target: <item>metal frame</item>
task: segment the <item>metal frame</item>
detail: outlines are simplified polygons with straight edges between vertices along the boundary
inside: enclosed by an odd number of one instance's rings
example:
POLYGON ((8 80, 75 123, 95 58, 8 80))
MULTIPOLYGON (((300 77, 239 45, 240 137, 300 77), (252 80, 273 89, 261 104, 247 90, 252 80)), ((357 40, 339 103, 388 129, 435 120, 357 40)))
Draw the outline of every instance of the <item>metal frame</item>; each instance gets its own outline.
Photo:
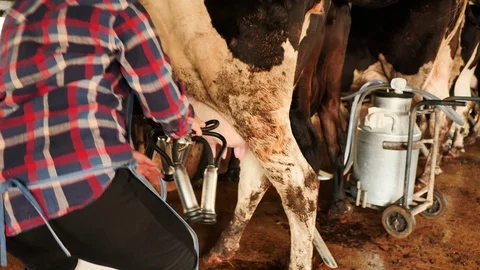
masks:
MULTIPOLYGON (((437 157, 436 153, 438 152, 439 144, 440 125, 441 115, 439 106, 461 106, 465 104, 452 101, 430 100, 425 100, 415 104, 411 111, 407 147, 404 183, 404 194, 402 200, 401 199, 403 207, 409 210, 414 216, 424 211, 433 205, 433 195, 435 180, 435 169, 437 157), (435 107, 433 112, 435 116, 435 124, 433 140, 423 140, 424 143, 432 143, 432 147, 430 152, 432 156, 431 159, 429 182, 426 186, 419 191, 414 193, 412 197, 412 203, 410 206, 408 202, 409 197, 408 190, 412 180, 410 177, 412 152, 413 148, 413 131, 417 117, 417 113, 420 107, 425 105, 435 107), (426 193, 428 198, 421 198, 426 193)), ((422 113, 432 113, 431 109, 422 110, 422 113)))
POLYGON ((471 97, 451 96, 453 97, 448 97, 443 100, 425 100, 415 104, 411 111, 407 147, 407 153, 405 169, 404 194, 401 199, 402 205, 414 215, 421 213, 433 205, 433 197, 435 181, 435 169, 437 161, 437 154, 439 147, 439 141, 441 113, 440 106, 465 106, 465 101, 469 101, 480 102, 480 97, 471 97), (428 185, 413 194, 412 198, 412 202, 409 206, 408 201, 409 198, 408 189, 411 180, 409 176, 411 170, 410 165, 413 147, 413 131, 418 113, 419 114, 430 114, 434 112, 435 118, 435 122, 434 135, 433 139, 425 139, 421 141, 424 143, 428 143, 432 144, 431 151, 431 159, 429 181, 428 185), (436 107, 434 110, 426 109, 421 111, 417 110, 424 105, 436 107), (428 194, 426 198, 421 197, 426 194, 428 194))

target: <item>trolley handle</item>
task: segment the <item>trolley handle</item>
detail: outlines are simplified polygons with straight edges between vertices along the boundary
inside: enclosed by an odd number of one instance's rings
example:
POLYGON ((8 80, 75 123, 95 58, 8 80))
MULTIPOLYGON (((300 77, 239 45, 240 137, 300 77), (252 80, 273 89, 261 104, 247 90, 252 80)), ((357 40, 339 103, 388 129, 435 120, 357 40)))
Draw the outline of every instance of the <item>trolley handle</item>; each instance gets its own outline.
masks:
POLYGON ((480 97, 458 96, 451 96, 444 99, 446 101, 469 101, 480 102, 480 97))
POLYGON ((420 102, 419 101, 418 106, 422 105, 437 106, 466 106, 466 103, 464 102, 455 101, 443 100, 424 100, 420 102))

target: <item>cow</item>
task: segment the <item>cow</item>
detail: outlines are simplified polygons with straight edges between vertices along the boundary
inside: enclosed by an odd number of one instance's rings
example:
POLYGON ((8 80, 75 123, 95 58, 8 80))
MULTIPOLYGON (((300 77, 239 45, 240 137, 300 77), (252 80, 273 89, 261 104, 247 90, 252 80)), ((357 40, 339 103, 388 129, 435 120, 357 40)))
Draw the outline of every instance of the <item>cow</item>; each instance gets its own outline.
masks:
MULTIPOLYGON (((465 22, 461 31, 460 44, 455 60, 460 71, 459 75, 455 77, 451 91, 452 95, 459 96, 471 96, 471 88, 475 88, 475 81, 472 86, 472 79, 474 79, 474 74, 477 68, 480 57, 480 50, 479 46, 480 40, 480 3, 470 2, 466 9, 465 16, 465 22)), ((457 107, 457 112, 464 118, 465 126, 460 126, 454 123, 451 128, 449 141, 447 143, 446 150, 451 147, 450 152, 452 156, 458 156, 459 152, 464 152, 464 138, 468 135, 470 130, 469 125, 469 116, 471 111, 476 104, 468 103, 468 106, 457 107)), ((469 138, 476 138, 478 128, 474 127, 469 138)))
POLYGON ((324 21, 330 1, 297 0, 269 1, 254 0, 227 2, 220 0, 168 0, 164 1, 144 0, 142 2, 150 14, 160 36, 166 53, 171 57, 174 75, 185 84, 191 102, 199 116, 204 119, 218 119, 221 125, 215 130, 223 134, 241 162, 241 167, 237 204, 233 218, 208 257, 210 262, 217 262, 231 258, 238 248, 241 234, 266 190, 273 185, 280 195, 284 209, 289 221, 291 236, 290 269, 310 269, 313 249, 312 241, 315 225, 319 184, 316 173, 306 160, 294 138, 290 124, 289 113, 294 88, 299 46, 303 38, 309 35, 309 22, 315 21, 314 17, 320 17, 319 21, 324 21))
MULTIPOLYGON (((343 188, 343 158, 346 123, 344 118, 339 115, 340 95, 340 82, 350 23, 350 17, 347 2, 335 0, 331 9, 328 3, 324 9, 328 10, 327 16, 307 16, 309 27, 305 29, 305 37, 300 44, 298 52, 299 54, 295 74, 295 86, 289 115, 293 134, 303 154, 315 172, 319 172, 321 165, 321 147, 324 139, 327 144, 327 150, 331 164, 334 169, 333 177, 334 183, 332 193, 334 197, 331 208, 333 215, 349 212, 352 208, 345 199, 343 188), (311 119, 316 113, 323 121, 316 123, 312 123, 311 119), (321 130, 328 131, 325 135, 321 130)), ((219 178, 223 180, 238 180, 239 164, 237 157, 232 156, 228 164, 228 170, 219 178)), ((206 159, 202 159, 196 174, 193 178, 195 182, 202 177, 203 169, 207 166, 206 159)), ((212 142, 212 148, 215 148, 216 142, 212 142)))
MULTIPOLYGON (((342 82, 342 88, 351 91, 357 91, 366 81, 377 80, 389 81, 393 78, 398 77, 405 78, 409 84, 417 88, 424 89, 442 99, 449 96, 449 90, 452 83, 452 67, 459 43, 459 37, 468 0, 423 0, 419 1, 401 0, 391 5, 377 9, 372 9, 367 5, 352 7, 352 24, 344 67, 342 82)), ((444 142, 451 123, 443 115, 441 123, 440 141, 444 142)), ((429 177, 431 153, 430 152, 421 180, 426 183, 429 177)), ((432 120, 429 127, 433 135, 432 120)), ((426 125, 422 123, 421 128, 426 131, 426 125)), ((442 172, 437 165, 437 173, 442 172)), ((414 100, 418 101, 420 97, 416 96, 414 100)))
MULTIPOLYGON (((472 117, 471 122, 470 120, 471 124, 472 125, 470 129, 469 134, 465 139, 465 145, 471 145, 475 144, 480 137, 480 104, 476 102, 473 106, 471 116, 472 117)), ((471 87, 472 93, 471 91, 472 96, 476 96, 476 97, 480 96, 479 93, 478 79, 480 75, 480 68, 477 67, 474 72, 474 76, 472 76, 471 87)))
POLYGON ((333 172, 333 200, 330 209, 331 218, 351 212, 352 207, 346 199, 343 187, 344 179, 344 155, 346 138, 345 133, 347 124, 340 111, 341 99, 341 81, 344 61, 350 28, 350 9, 348 3, 344 1, 332 1, 325 18, 325 22, 321 21, 314 21, 321 19, 317 17, 307 17, 310 21, 310 26, 307 31, 307 35, 301 42, 299 52, 299 58, 295 75, 296 81, 290 111, 290 118, 293 134, 304 156, 316 172, 320 172, 321 160, 321 141, 325 141, 327 148, 327 152, 333 172), (311 117, 318 114, 319 123, 313 123, 311 117))
MULTIPOLYGON (((346 123, 340 112, 341 75, 350 25, 349 8, 346 1, 333 1, 332 6, 327 1, 324 9, 328 11, 326 16, 306 16, 309 26, 305 29, 304 38, 300 44, 298 52, 299 54, 295 74, 295 86, 289 115, 292 131, 302 153, 315 172, 319 172, 321 165, 321 146, 324 139, 326 142, 329 159, 333 169, 334 190, 332 192, 334 199, 330 210, 333 215, 348 213, 352 208, 345 199, 343 188, 343 159, 346 123), (323 120, 318 123, 313 123, 311 118, 316 114, 323 120)), ((233 156, 230 161, 225 176, 233 181, 238 173, 237 164, 238 159, 233 156)), ((204 161, 200 166, 199 173, 207 165, 204 161)), ((198 172, 195 178, 201 177, 198 172)))

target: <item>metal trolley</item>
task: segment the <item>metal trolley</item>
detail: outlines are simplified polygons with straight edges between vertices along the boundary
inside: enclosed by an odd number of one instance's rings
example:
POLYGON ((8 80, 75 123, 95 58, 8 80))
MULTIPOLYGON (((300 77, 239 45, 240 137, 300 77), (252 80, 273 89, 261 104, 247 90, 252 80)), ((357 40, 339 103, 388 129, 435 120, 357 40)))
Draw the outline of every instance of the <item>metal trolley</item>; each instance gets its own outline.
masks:
POLYGON ((410 114, 410 122, 407 146, 407 155, 405 173, 405 183, 403 196, 399 202, 388 207, 383 211, 382 218, 382 223, 386 231, 391 235, 398 238, 404 238, 410 235, 415 228, 416 224, 415 216, 419 214, 427 218, 435 218, 444 214, 447 208, 447 200, 439 190, 435 188, 435 170, 437 159, 437 155, 433 154, 431 158, 429 181, 423 188, 413 194, 412 203, 408 201, 409 196, 407 188, 412 179, 407 176, 411 170, 410 161, 412 157, 412 151, 415 147, 413 141, 413 128, 418 114, 429 114, 433 113, 435 118, 434 135, 433 139, 422 140, 421 143, 432 145, 431 150, 432 153, 437 153, 439 149, 439 142, 441 111, 440 106, 465 106, 465 101, 471 101, 480 102, 480 97, 462 97, 452 96, 441 101, 437 100, 427 100, 419 102, 414 106, 410 114), (429 107, 422 110, 418 109, 423 106, 429 107))
POLYGON ((447 210, 447 202, 442 193, 435 188, 435 170, 437 159, 437 155, 432 153, 437 153, 439 148, 439 142, 441 111, 439 106, 463 106, 464 103, 452 101, 427 100, 416 103, 410 113, 410 122, 408 134, 408 139, 406 147, 406 158, 404 182, 404 195, 395 203, 385 208, 382 215, 382 225, 389 234, 397 238, 404 238, 410 235, 414 231, 416 224, 415 216, 419 214, 428 218, 435 218, 441 216, 447 210), (411 187, 413 179, 409 176, 412 170, 411 166, 412 152, 414 148, 419 149, 422 144, 431 144, 431 159, 429 182, 420 190, 410 195, 408 187, 411 187), (433 139, 424 139, 414 144, 413 139, 413 132, 416 119, 418 114, 433 114, 435 118, 434 133, 433 139), (427 109, 419 110, 423 105, 427 109))
MULTIPOLYGON (((416 103, 410 110, 409 100, 385 105, 382 100, 386 95, 379 99, 379 107, 385 108, 373 108, 372 115, 378 111, 387 118, 391 118, 389 128, 396 131, 397 139, 389 141, 389 136, 369 138, 376 149, 369 148, 361 145, 369 143, 362 131, 366 133, 375 131, 375 123, 371 124, 374 128, 357 125, 358 112, 351 121, 353 132, 349 132, 352 142, 349 160, 352 164, 346 163, 347 170, 353 163, 354 171, 351 175, 353 180, 347 191, 351 200, 357 206, 379 210, 383 210, 382 219, 382 225, 389 234, 397 238, 406 238, 414 231, 416 224, 415 216, 419 214, 427 218, 435 218, 441 216, 447 210, 447 201, 440 191, 435 188, 435 171, 437 155, 431 155, 429 182, 414 193, 414 186, 419 150, 425 148, 425 144, 431 144, 431 153, 437 153, 439 148, 440 123, 442 109, 447 116, 459 124, 463 125, 458 114, 452 110, 451 106, 465 106, 465 101, 480 101, 480 98, 472 97, 451 97, 441 100, 423 91, 407 87, 406 83, 402 88, 414 92, 423 94, 429 99, 416 103), (417 115, 433 114, 435 126, 432 139, 421 139, 421 134, 416 125, 417 115), (388 200, 383 201, 376 199, 374 193, 385 195, 381 192, 389 193, 381 188, 387 182, 392 193, 388 200), (381 170, 393 170, 393 175, 384 179, 374 179, 381 170), (380 151, 387 152, 386 158, 395 157, 393 162, 378 159, 374 154, 381 155, 380 151), (367 155, 357 152, 360 143, 360 151, 371 151, 367 155), (400 112, 395 111, 395 106, 402 108, 400 112), (402 127, 408 130, 407 134, 405 130, 399 132, 402 127), (369 173, 362 173, 362 170, 370 170, 369 173), (400 119, 398 114, 405 118, 400 119)), ((391 85, 380 82, 375 85, 366 87, 361 93, 360 104, 367 95, 379 91, 391 91, 394 97, 406 98, 393 92, 391 85)), ((352 110, 361 110, 352 105, 352 110)))

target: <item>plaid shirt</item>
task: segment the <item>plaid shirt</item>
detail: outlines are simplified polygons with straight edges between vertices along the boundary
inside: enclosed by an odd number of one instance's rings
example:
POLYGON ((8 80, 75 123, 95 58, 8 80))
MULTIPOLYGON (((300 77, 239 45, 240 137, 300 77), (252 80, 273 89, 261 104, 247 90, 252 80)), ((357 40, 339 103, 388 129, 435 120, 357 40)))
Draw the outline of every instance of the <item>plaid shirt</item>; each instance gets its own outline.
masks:
MULTIPOLYGON (((169 136, 177 138, 189 133, 193 120, 193 111, 180 84, 173 80, 169 59, 162 51, 160 41, 145 9, 137 1, 129 0, 23 0, 16 2, 7 13, 1 36, 0 63, 0 184, 13 178, 26 185, 40 184, 30 190, 48 219, 55 218, 84 207, 99 197, 110 184, 114 174, 113 169, 69 178, 72 173, 98 168, 125 164, 132 159, 132 149, 126 137, 125 118, 122 102, 131 91, 135 92, 142 106, 144 114, 162 125, 169 136), (47 181, 68 175, 61 180, 47 181)), ((10 188, 4 195, 6 235, 11 236, 43 224, 43 220, 17 188, 10 188)))

